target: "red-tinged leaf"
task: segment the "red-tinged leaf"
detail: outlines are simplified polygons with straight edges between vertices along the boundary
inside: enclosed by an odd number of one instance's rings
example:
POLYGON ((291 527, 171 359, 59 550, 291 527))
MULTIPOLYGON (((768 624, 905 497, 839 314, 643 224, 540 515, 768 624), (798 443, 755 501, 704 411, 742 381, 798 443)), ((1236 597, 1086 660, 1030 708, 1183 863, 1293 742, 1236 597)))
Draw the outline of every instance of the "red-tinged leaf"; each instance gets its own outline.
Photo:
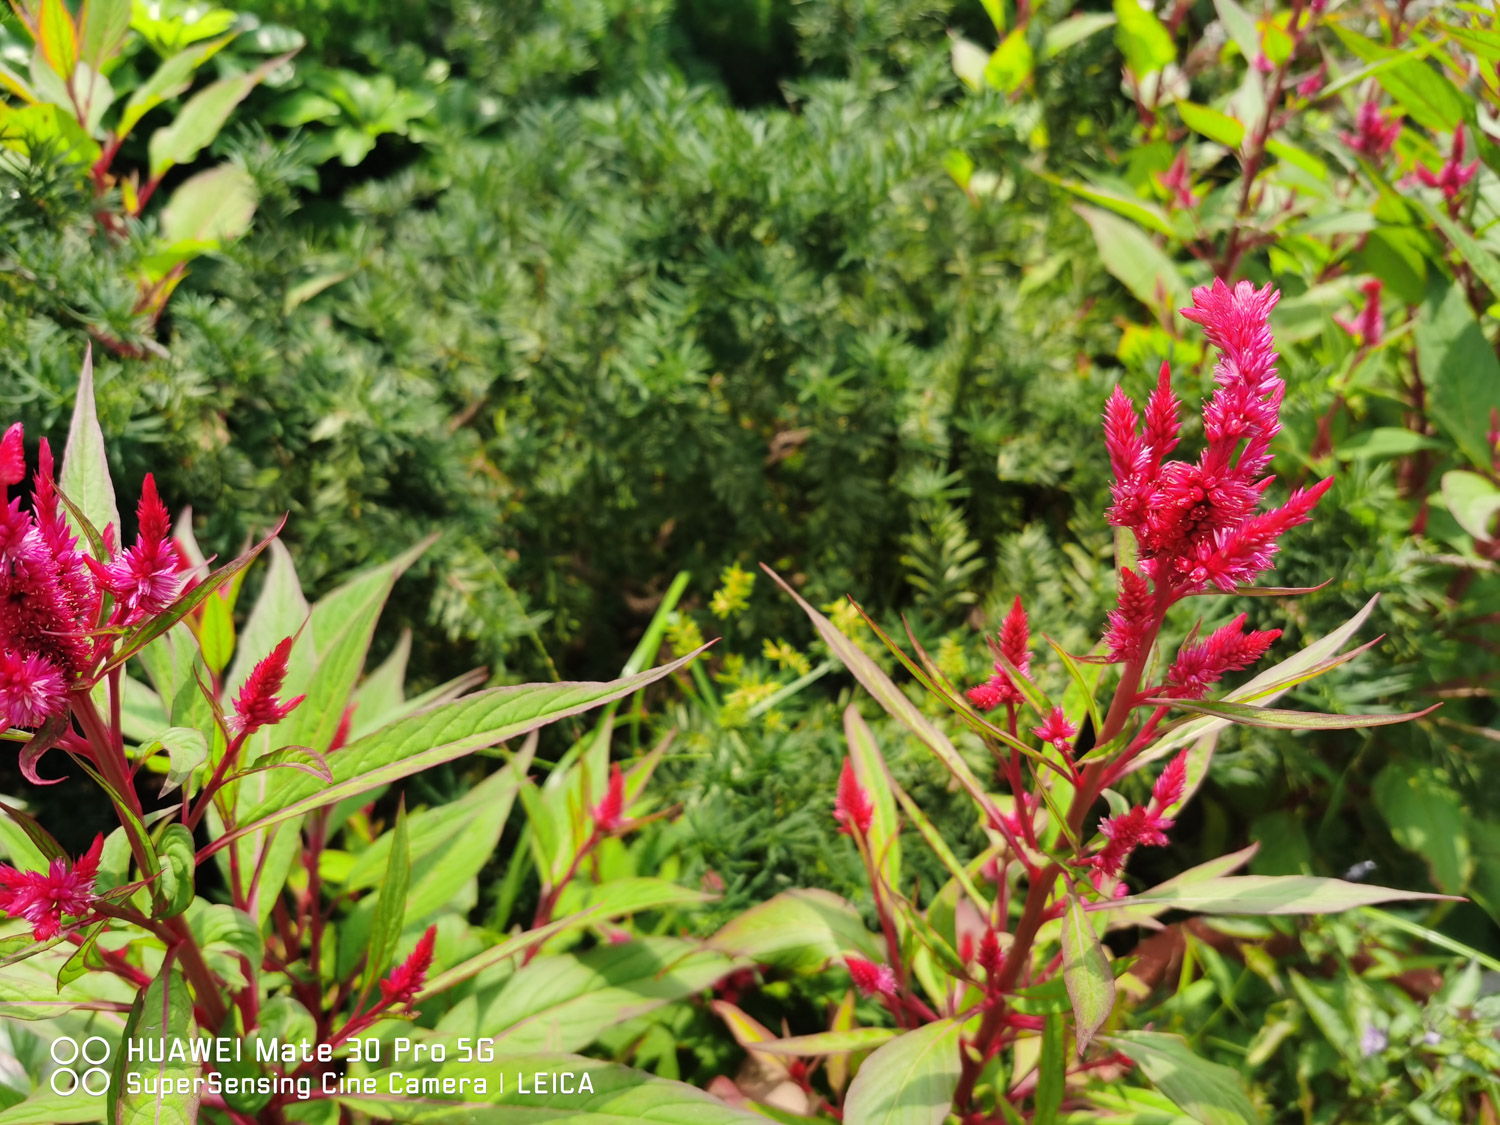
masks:
POLYGON ((815 1057, 871 1050, 882 1046, 900 1034, 896 1029, 868 1027, 838 1030, 780 1039, 774 1038, 758 1043, 755 1050, 766 1054, 795 1057, 815 1057))
POLYGON ((68 727, 68 715, 51 716, 44 723, 20 749, 19 765, 24 778, 33 785, 49 785, 59 783, 67 778, 44 779, 37 774, 36 767, 42 756, 57 745, 68 727))
POLYGON ((1342 715, 1259 707, 1222 701, 1194 701, 1165 698, 1150 698, 1145 703, 1169 707, 1204 715, 1222 718, 1243 725, 1273 729, 1295 729, 1340 730, 1399 724, 1424 717, 1442 704, 1437 704, 1418 712, 1383 714, 1342 715))
POLYGON ((47 63, 56 74, 65 81, 72 75, 77 65, 79 48, 76 25, 62 0, 42 0, 38 17, 37 32, 38 44, 47 63))
POLYGON ((225 778, 225 783, 254 774, 276 769, 297 769, 332 784, 335 779, 325 755, 305 745, 280 748, 257 759, 252 767, 236 772, 225 778))
POLYGON ((1093 1037, 1108 1019, 1114 1008, 1116 993, 1114 975, 1091 919, 1076 895, 1069 893, 1068 910, 1063 923, 1062 946, 1064 980, 1074 1013, 1077 1051, 1081 1057, 1093 1037))
POLYGON ((1283 679, 1276 680, 1251 693, 1240 690, 1232 702, 1250 704, 1262 699, 1279 696, 1290 688, 1318 677, 1338 666, 1349 662, 1371 649, 1385 638, 1383 634, 1344 653, 1326 658, 1283 679))
POLYGON ((1088 911, 1140 908, 1185 910, 1218 915, 1265 915, 1333 913, 1373 904, 1406 900, 1461 901, 1446 895, 1403 890, 1312 876, 1260 876, 1248 875, 1169 882, 1135 896, 1089 904, 1088 911))
POLYGON ((0 800, 0 811, 17 824, 41 854, 48 860, 66 858, 66 853, 59 843, 34 818, 0 800))
MULTIPOLYGON (((1244 586, 1236 588, 1234 592, 1237 596, 1260 597, 1271 597, 1298 596, 1313 593, 1324 589, 1333 582, 1333 577, 1315 586, 1303 587, 1286 587, 1244 586)), ((1205 594, 1211 592, 1217 593, 1217 591, 1204 591, 1205 594)))
POLYGON ((280 533, 287 517, 283 516, 269 535, 248 551, 205 578, 203 582, 182 594, 160 614, 147 620, 124 635, 118 648, 104 667, 105 672, 124 664, 127 659, 167 632, 171 626, 189 614, 251 563, 280 533))

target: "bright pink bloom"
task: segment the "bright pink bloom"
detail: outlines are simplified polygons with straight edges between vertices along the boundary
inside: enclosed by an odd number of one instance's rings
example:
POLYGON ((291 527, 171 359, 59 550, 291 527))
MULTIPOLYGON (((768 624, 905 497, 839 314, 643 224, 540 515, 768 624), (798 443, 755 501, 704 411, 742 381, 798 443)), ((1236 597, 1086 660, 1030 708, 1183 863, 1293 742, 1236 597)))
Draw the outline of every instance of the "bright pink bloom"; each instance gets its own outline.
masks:
POLYGON ((1398 116, 1387 118, 1377 103, 1373 101, 1363 102, 1357 111, 1355 132, 1341 132, 1341 139, 1350 149, 1374 162, 1379 162, 1392 148, 1402 129, 1402 119, 1398 116))
MULTIPOLYGON (((1029 624, 1019 595, 1002 625, 997 642, 992 642, 992 647, 1016 668, 1021 675, 1030 677, 1029 624)), ((1024 702, 1025 697, 1015 685, 1001 663, 997 660, 991 678, 985 683, 970 689, 966 694, 970 702, 980 711, 991 710, 1003 704, 1015 705, 1024 702)))
POLYGON ((1159 815, 1181 800, 1186 785, 1187 751, 1183 749, 1166 767, 1153 785, 1153 811, 1159 815))
POLYGON ((436 925, 428 927, 407 959, 392 970, 390 974, 379 982, 383 1007, 409 1005, 425 982, 426 974, 432 963, 436 933, 436 925))
POLYGON ((1379 279, 1371 278, 1359 286, 1366 299, 1358 316, 1353 320, 1335 316, 1335 322, 1352 337, 1359 347, 1368 348, 1376 344, 1384 336, 1385 325, 1381 304, 1383 284, 1379 279))
POLYGON ((1310 99, 1320 93, 1326 80, 1327 67, 1325 62, 1317 71, 1305 78, 1298 84, 1296 91, 1299 96, 1310 99))
POLYGON ((1275 65, 1263 51, 1258 52, 1252 63, 1253 66, 1256 71, 1263 74, 1271 74, 1276 70, 1275 65))
POLYGON ((46 873, 22 871, 0 863, 0 913, 24 919, 31 923, 35 940, 42 941, 55 937, 61 932, 64 917, 79 918, 89 913, 95 900, 94 888, 104 840, 101 833, 87 852, 70 866, 65 858, 53 858, 46 873))
MULTIPOLYGON (((19 499, 7 501, 0 491, 0 715, 14 725, 35 727, 66 708, 65 692, 84 685, 92 664, 95 646, 91 635, 98 618, 99 593, 62 512, 55 486, 50 448, 45 440, 40 445, 38 470, 34 477, 32 512, 22 511, 19 499)), ((0 475, 6 491, 24 475, 21 428, 12 425, 0 441, 0 475)))
POLYGON ((1145 845, 1160 846, 1168 843, 1165 831, 1171 828, 1174 822, 1155 814, 1141 806, 1134 806, 1126 812, 1106 819, 1099 824, 1099 831, 1108 841, 1097 854, 1075 862, 1093 867, 1103 874, 1112 877, 1118 876, 1130 854, 1138 847, 1145 845))
POLYGON ((130 624, 164 611, 176 597, 182 584, 180 561, 174 542, 170 536, 170 523, 167 511, 159 499, 152 474, 148 473, 144 479, 142 495, 137 508, 139 529, 135 545, 105 564, 86 559, 102 587, 115 596, 120 606, 114 617, 117 624, 130 624))
POLYGON ((25 477, 24 438, 22 423, 14 423, 6 431, 0 442, 0 485, 7 488, 21 482, 25 477))
POLYGON ((1042 743, 1050 743, 1066 754, 1071 748, 1072 740, 1077 735, 1077 728, 1069 722, 1062 708, 1053 707, 1041 725, 1033 729, 1035 735, 1042 743))
POLYGON ((1184 318, 1199 324, 1220 355, 1214 371, 1218 388, 1202 409, 1206 447, 1196 461, 1164 460, 1177 442, 1177 402, 1170 389, 1170 374, 1164 367, 1148 407, 1144 433, 1139 433, 1135 406, 1118 386, 1105 407, 1105 439, 1115 476, 1109 522, 1132 530, 1139 548, 1139 574, 1121 578, 1121 604, 1110 620, 1109 639, 1113 659, 1133 659, 1169 604, 1212 585, 1229 592, 1271 566, 1281 533, 1305 520, 1329 481, 1295 494, 1278 510, 1256 513, 1271 478, 1262 476, 1271 461, 1270 444, 1280 427, 1279 411, 1285 388, 1278 376, 1268 317, 1279 296, 1269 285, 1261 289, 1242 281, 1232 289, 1218 280, 1193 291, 1193 308, 1183 310, 1184 318), (1141 578, 1149 578, 1155 587, 1148 597, 1141 578))
POLYGON ((275 725, 281 721, 306 698, 303 694, 283 703, 276 695, 282 688, 287 671, 288 658, 294 641, 294 637, 287 637, 277 644, 270 654, 257 663, 234 700, 235 717, 231 724, 235 733, 247 736, 261 727, 275 725))
POLYGON ((993 929, 987 929, 980 943, 977 958, 978 963, 991 977, 997 973, 1004 962, 1004 957, 1000 949, 997 934, 993 929))
POLYGON ((1192 176, 1187 160, 1187 151, 1184 147, 1178 153, 1168 170, 1164 173, 1155 173, 1155 178, 1160 187, 1169 193, 1171 200, 1171 205, 1177 208, 1190 210, 1196 206, 1200 199, 1192 192, 1192 176))
POLYGON ((1217 629, 1206 640, 1182 646, 1168 673, 1166 690, 1162 694, 1175 698, 1198 699, 1205 695, 1208 687, 1218 681, 1228 672, 1241 670, 1255 663, 1281 634, 1280 630, 1244 632, 1246 614, 1240 614, 1228 624, 1217 629))
POLYGON ((619 764, 615 763, 612 768, 606 792, 591 812, 598 832, 605 834, 610 834, 620 829, 624 823, 625 795, 624 780, 619 764))
POLYGON ((840 832, 847 835, 857 833, 861 836, 867 836, 873 820, 874 806, 869 794, 859 782, 852 765, 852 759, 845 758, 838 784, 833 816, 840 825, 840 832))
POLYGON ((1428 187, 1440 188, 1446 200, 1454 200, 1477 172, 1480 161, 1476 159, 1466 166, 1462 164, 1466 148, 1465 128, 1460 124, 1455 130, 1449 157, 1436 173, 1421 164, 1416 166, 1415 172, 1419 180, 1428 187))
POLYGON ((855 985, 864 996, 869 997, 877 995, 894 996, 896 992, 896 979, 893 971, 888 965, 878 964, 853 956, 847 956, 845 959, 855 985))

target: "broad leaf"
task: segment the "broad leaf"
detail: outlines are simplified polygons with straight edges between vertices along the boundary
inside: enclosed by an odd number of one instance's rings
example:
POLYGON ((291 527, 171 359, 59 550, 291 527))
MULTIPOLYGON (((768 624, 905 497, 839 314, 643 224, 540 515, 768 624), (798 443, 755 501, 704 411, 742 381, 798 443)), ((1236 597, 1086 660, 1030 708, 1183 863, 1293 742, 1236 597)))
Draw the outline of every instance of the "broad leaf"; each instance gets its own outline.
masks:
POLYGON ((1465 808, 1460 795, 1434 770, 1429 767, 1390 763, 1374 779, 1372 794, 1376 806, 1398 844, 1422 858, 1426 864, 1434 885, 1447 894, 1458 894, 1464 890, 1476 865, 1469 837, 1465 830, 1465 808))
POLYGON ((1429 390, 1430 416, 1470 462, 1488 472, 1493 454, 1487 438, 1491 408, 1500 407, 1500 363, 1471 310, 1460 285, 1434 279, 1414 328, 1417 356, 1423 380, 1429 390))
POLYGON ((963 1024, 953 1020, 939 1020, 892 1040, 866 1059, 850 1086, 844 1105, 843 1125, 941 1125, 948 1116, 961 1072, 960 1042, 963 1024))
POLYGON ((1115 41, 1125 59, 1126 65, 1138 79, 1161 69, 1176 60, 1176 49, 1171 35, 1155 14, 1143 7, 1135 0, 1114 0, 1114 11, 1116 18, 1115 41))
POLYGON ((209 250, 238 238, 248 230, 259 200, 254 181, 246 171, 234 165, 224 164, 196 174, 181 184, 172 194, 159 216, 159 226, 164 237, 173 243, 193 243, 209 250))
POLYGON ((405 916, 407 890, 410 878, 410 861, 404 797, 398 807, 396 820, 387 852, 387 864, 376 902, 365 949, 367 956, 361 986, 361 996, 367 995, 381 977, 400 940, 405 916))
POLYGON ((189 163, 214 140, 236 106, 272 71, 292 57, 289 53, 266 61, 253 70, 222 79, 202 89, 184 104, 170 124, 153 132, 148 145, 149 173, 153 180, 158 179, 175 165, 189 163))
POLYGON ((174 917, 187 909, 194 897, 195 847, 192 833, 182 824, 171 824, 166 829, 157 847, 160 873, 154 889, 158 904, 157 917, 166 918, 174 917))
POLYGON ((883 956, 875 939, 866 929, 862 918, 845 900, 829 892, 813 889, 796 889, 782 893, 750 909, 727 924, 709 940, 710 946, 725 953, 795 972, 817 972, 833 959, 852 954, 877 960, 883 956))
POLYGON ((1261 1120, 1244 1088, 1242 1080, 1234 1070, 1201 1058, 1178 1036, 1142 1031, 1131 1031, 1108 1037, 1105 1041, 1135 1061, 1153 1084, 1187 1115, 1204 1125, 1255 1125, 1261 1120))
MULTIPOLYGON (((1174 311, 1189 304, 1189 289, 1175 262, 1139 227, 1113 214, 1092 207, 1076 206, 1075 210, 1091 228, 1102 265, 1143 304, 1152 310, 1161 320, 1170 322, 1174 311)), ((1126 4, 1141 10, 1134 0, 1122 0, 1126 4)))
POLYGON ((1108 1019, 1114 1007, 1116 990, 1113 972, 1090 917, 1077 897, 1069 894, 1067 914, 1063 921, 1062 951, 1064 979, 1075 1017, 1075 1031, 1078 1053, 1082 1055, 1092 1038, 1108 1019))
MULTIPOLYGON (((73 413, 58 482, 60 489, 100 534, 111 523, 120 532, 120 517, 109 469, 104 440, 98 421, 95 404, 91 347, 86 352, 79 380, 73 413)), ((89 539, 70 511, 67 521, 84 544, 89 539)))
POLYGON ((872 1050, 885 1045, 899 1034, 896 1030, 887 1028, 853 1028, 848 1030, 832 1031, 782 1039, 772 1039, 757 1046, 769 1054, 797 1057, 814 1057, 872 1050))
POLYGON ((1449 896, 1369 885, 1313 876, 1227 876, 1161 885, 1138 895, 1091 904, 1089 910, 1109 910, 1139 907, 1179 909, 1214 914, 1302 914, 1333 913, 1382 902, 1445 899, 1449 896))
POLYGON ((1197 701, 1162 698, 1145 700, 1148 703, 1226 719, 1237 724, 1273 729, 1340 730, 1399 724, 1420 718, 1435 710, 1439 703, 1418 712, 1346 715, 1297 711, 1264 707, 1234 702, 1205 700, 1197 701))
MULTIPOLYGON (((188 1089, 193 1090, 202 1065, 191 1060, 166 1058, 157 1064, 140 1059, 132 1061, 122 1048, 115 1059, 107 1125, 192 1125, 197 1121, 199 1093, 175 1093, 179 1083, 185 1082, 188 1089), (171 1088, 174 1092, 163 1094, 129 1093, 127 1075, 136 1075, 153 1089, 171 1088)), ((186 983, 179 971, 171 964, 139 993, 120 1042, 138 1040, 150 1043, 162 1042, 169 1046, 174 1042, 195 1039, 198 1033, 193 1016, 193 1006, 186 983)))

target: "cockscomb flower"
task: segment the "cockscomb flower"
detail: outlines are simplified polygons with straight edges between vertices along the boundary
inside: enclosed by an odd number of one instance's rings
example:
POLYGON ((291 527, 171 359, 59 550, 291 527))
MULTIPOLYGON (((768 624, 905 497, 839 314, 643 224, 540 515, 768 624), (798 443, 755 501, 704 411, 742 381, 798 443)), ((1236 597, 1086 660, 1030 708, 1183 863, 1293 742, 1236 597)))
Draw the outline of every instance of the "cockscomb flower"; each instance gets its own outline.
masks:
POLYGON ((1181 800, 1186 787, 1187 751, 1185 750, 1174 757, 1153 785, 1153 811, 1158 816, 1181 800))
POLYGON ((872 997, 877 995, 894 996, 897 988, 896 979, 893 971, 888 965, 878 964, 853 956, 847 956, 845 960, 856 988, 866 997, 872 997))
POLYGON ((615 763, 612 767, 607 789, 604 795, 591 811, 597 831, 606 835, 617 832, 624 823, 625 796, 624 779, 619 764, 615 763))
MULTIPOLYGON (((997 651, 1023 676, 1030 676, 1029 626, 1026 614, 1018 595, 1002 626, 997 641, 992 643, 997 651)), ((1002 664, 997 660, 992 676, 986 683, 975 686, 966 693, 966 697, 979 711, 993 710, 1003 704, 1015 705, 1023 702, 1025 697, 1016 686, 1002 664)))
POLYGON ((425 982, 427 972, 432 963, 436 933, 436 925, 428 927, 406 960, 394 968, 390 974, 379 982, 383 1007, 409 1005, 425 982))
POLYGON ((1325 83, 1327 74, 1326 61, 1317 70, 1299 82, 1296 88, 1297 94, 1301 97, 1311 99, 1320 93, 1325 83))
POLYGON ((262 727, 278 724, 306 698, 302 695, 284 702, 277 698, 285 679, 290 652, 295 638, 287 637, 277 644, 270 654, 257 663, 238 693, 234 702, 235 715, 231 725, 235 734, 247 736, 262 727))
POLYGON ((853 769, 852 759, 845 758, 839 778, 833 816, 840 826, 839 831, 843 834, 850 835, 856 833, 862 837, 868 835, 874 817, 874 806, 870 795, 860 783, 853 769))
POLYGON ((1335 317, 1335 322, 1362 348, 1371 347, 1381 339, 1386 329, 1381 304, 1383 285, 1379 279, 1371 278, 1359 286, 1366 299, 1357 317, 1353 319, 1335 317))
POLYGON ((1099 875, 1117 877, 1130 855, 1139 846, 1163 846, 1169 842, 1165 834, 1176 823, 1164 813, 1181 800, 1186 787, 1187 751, 1183 750, 1170 762, 1153 786, 1153 799, 1149 807, 1134 806, 1125 812, 1103 820, 1098 830, 1106 838, 1106 845, 1093 855, 1074 860, 1074 864, 1094 868, 1099 875))
POLYGON ((977 957, 978 964, 990 976, 996 975, 1004 962, 1004 957, 1000 948, 996 930, 987 928, 979 946, 977 957))
POLYGON ((100 833, 87 852, 73 864, 60 857, 52 860, 47 872, 22 871, 0 863, 0 913, 27 920, 32 926, 34 938, 39 941, 48 940, 60 934, 65 918, 80 918, 89 913, 96 899, 94 891, 104 839, 100 833))
POLYGON ((1155 173, 1154 177, 1159 186, 1165 191, 1169 193, 1171 205, 1177 208, 1189 210, 1197 205, 1199 198, 1193 193, 1191 172, 1187 160, 1187 149, 1183 147, 1165 173, 1155 173))
POLYGON ((1455 130, 1449 157, 1436 173, 1419 163, 1415 168, 1415 174, 1422 183, 1429 187, 1440 188, 1447 200, 1454 200, 1476 174, 1480 163, 1477 158, 1466 166, 1462 163, 1466 149, 1466 138, 1464 127, 1461 123, 1455 130))
POLYGON ((137 509, 139 531, 135 544, 129 549, 117 554, 107 563, 86 559, 101 586, 115 596, 118 606, 114 619, 116 624, 127 625, 164 611, 177 595, 182 584, 180 561, 170 530, 169 516, 158 495, 152 473, 144 478, 142 493, 137 509))
POLYGON ((1352 150, 1372 161, 1377 162, 1387 154, 1394 145, 1403 127, 1400 116, 1388 117, 1376 101, 1368 100, 1361 104, 1356 114, 1354 132, 1345 131, 1340 134, 1343 143, 1352 150))
POLYGON ((1180 598, 1214 587, 1229 593, 1271 567, 1283 532, 1305 521, 1332 479, 1294 493, 1283 506, 1264 513, 1257 511, 1271 479, 1264 474, 1271 461, 1271 442, 1280 429, 1279 413, 1285 388, 1277 373, 1269 316, 1280 295, 1269 285, 1259 289, 1243 280, 1232 288, 1218 281, 1193 290, 1193 307, 1181 311, 1186 319, 1200 325, 1219 354, 1214 371, 1217 388, 1202 410, 1206 447, 1195 461, 1165 460, 1178 441, 1177 402, 1164 365, 1142 421, 1131 401, 1118 386, 1105 407, 1104 433, 1114 475, 1109 522, 1133 531, 1140 555, 1136 567, 1122 570, 1117 608, 1110 616, 1107 637, 1113 661, 1139 659, 1143 645, 1155 635, 1165 609, 1180 598))
POLYGON ((20 499, 9 500, 4 493, 24 478, 23 430, 13 424, 0 441, 0 478, 4 483, 0 498, 0 716, 14 726, 36 727, 66 709, 66 691, 85 685, 96 648, 92 636, 99 612, 99 592, 64 517, 54 481, 52 456, 47 441, 41 441, 30 512, 22 511, 20 499))
POLYGON ((1241 670, 1255 663, 1281 634, 1279 629, 1244 632, 1247 615, 1241 613, 1229 623, 1216 630, 1205 640, 1185 645, 1180 650, 1168 673, 1164 695, 1174 698, 1201 699, 1209 686, 1219 681, 1226 673, 1241 670))
POLYGON ((1076 727, 1069 721, 1061 708, 1053 707, 1042 724, 1032 730, 1035 735, 1042 743, 1049 743, 1066 754, 1071 747, 1072 740, 1078 732, 1076 727))

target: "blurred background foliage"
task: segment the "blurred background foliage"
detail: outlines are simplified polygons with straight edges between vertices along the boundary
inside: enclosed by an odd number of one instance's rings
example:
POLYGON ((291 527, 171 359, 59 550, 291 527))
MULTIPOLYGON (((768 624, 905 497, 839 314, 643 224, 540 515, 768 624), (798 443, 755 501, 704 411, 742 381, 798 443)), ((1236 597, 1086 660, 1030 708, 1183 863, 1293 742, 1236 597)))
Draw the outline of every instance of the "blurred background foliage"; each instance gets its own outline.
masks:
MULTIPOLYGON (((206 69, 241 74, 276 50, 301 49, 250 93, 204 157, 243 169, 260 197, 249 233, 193 261, 158 320, 141 309, 138 279, 160 220, 149 211, 112 235, 93 220, 101 200, 58 144, 0 160, 0 378, 8 411, 34 434, 63 432, 84 348, 92 342, 115 479, 127 495, 151 469, 173 508, 192 505, 199 542, 223 554, 289 511, 286 537, 311 595, 352 567, 391 556, 432 530, 443 535, 398 589, 382 644, 412 629, 411 679, 418 689, 483 663, 497 681, 617 674, 678 573, 691 577, 673 612, 668 650, 723 636, 706 669, 649 699, 630 727, 636 747, 678 728, 666 771, 686 809, 669 837, 686 878, 726 888, 722 916, 794 884, 851 892, 861 878, 829 815, 850 681, 824 660, 790 602, 751 577, 767 562, 822 604, 849 595, 895 629, 901 616, 957 683, 986 674, 984 636, 1019 592, 1038 631, 1086 652, 1111 606, 1114 567, 1099 409, 1115 381, 1142 397, 1162 358, 1173 360, 1179 392, 1211 385, 1200 350, 1163 332, 1152 299, 1076 208, 1079 182, 1153 208, 1187 129, 1171 112, 1148 115, 1121 81, 1122 40, 1107 33, 1052 51, 1042 34, 1075 10, 1105 20, 1107 4, 1022 4, 1038 61, 1017 80, 991 18, 1000 0, 251 0, 231 15, 238 35, 206 69), (983 78, 964 82, 965 50, 974 42, 983 78)), ((1313 525, 1288 536, 1278 582, 1327 588, 1299 599, 1248 603, 1256 627, 1285 627, 1284 653, 1326 633, 1378 592, 1381 647, 1297 701, 1327 710, 1395 709, 1442 697, 1441 721, 1333 735, 1240 730, 1221 741, 1212 779, 1169 848, 1142 859, 1147 880, 1258 839, 1257 871, 1373 872, 1391 886, 1433 886, 1480 899, 1446 915, 1446 931, 1494 953, 1500 827, 1482 794, 1495 769, 1496 583, 1486 535, 1466 534, 1433 498, 1452 443, 1413 411, 1405 381, 1411 341, 1360 354, 1332 318, 1357 312, 1357 278, 1382 275, 1416 325, 1425 293, 1405 234, 1338 261, 1337 288, 1295 305, 1331 273, 1307 230, 1279 229, 1245 261, 1245 275, 1282 285, 1300 318, 1282 340, 1288 392, 1277 485, 1338 476, 1313 525), (1412 434, 1373 451, 1358 432, 1412 434)), ((1215 69, 1212 2, 1178 4, 1197 99, 1222 108, 1249 60, 1215 69)), ((942 825, 949 793, 916 748, 876 723, 900 779, 942 825)), ((1193 172, 1206 192, 1233 186, 1233 161, 1197 141, 1193 172)), ((1308 143, 1326 158, 1351 105, 1306 119, 1308 143)), ((1321 1057, 1287 1060, 1280 1095, 1306 1091, 1321 1057)), ((1207 279, 1171 230, 1152 245, 1207 279)), ((166 0, 160 8, 190 26, 213 13, 166 0)), ((1286 993, 1268 978, 1247 1027, 1286 993)), ((1332 930, 1313 940, 1311 958, 1355 940, 1332 930)), ((1441 156, 1411 130, 1403 160, 1441 156)), ((1314 191, 1340 214, 1374 205, 1314 191)), ((1487 171, 1478 231, 1497 215, 1487 171)), ((1372 1062, 1359 1088, 1379 1100, 1372 1062)))

